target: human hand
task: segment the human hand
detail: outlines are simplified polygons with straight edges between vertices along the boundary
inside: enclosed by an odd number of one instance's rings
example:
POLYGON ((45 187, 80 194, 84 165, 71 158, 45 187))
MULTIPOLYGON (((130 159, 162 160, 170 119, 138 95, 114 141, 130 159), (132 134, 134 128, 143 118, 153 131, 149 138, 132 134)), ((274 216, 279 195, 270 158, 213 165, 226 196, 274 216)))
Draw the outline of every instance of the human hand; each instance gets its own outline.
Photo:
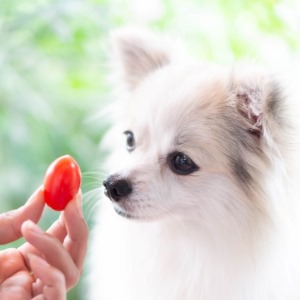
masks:
POLYGON ((23 234, 27 242, 18 249, 11 249, 0 252, 0 298, 12 300, 19 299, 32 299, 63 300, 66 296, 66 291, 73 287, 78 281, 83 267, 84 258, 86 253, 88 232, 87 226, 83 218, 81 207, 81 194, 77 195, 77 199, 70 202, 58 220, 45 232, 40 229, 33 221, 35 222, 40 218, 44 205, 42 189, 39 189, 31 198, 24 207, 13 212, 0 215, 0 229, 5 233, 2 226, 11 229, 3 237, 1 236, 0 243, 7 242, 23 234), (36 208, 36 213, 29 212, 28 206, 36 208), (23 220, 30 216, 31 221, 27 221, 21 226, 23 220))
POLYGON ((12 211, 7 212, 0 214, 0 245, 6 244, 13 241, 18 239, 22 236, 21 229, 22 224, 27 220, 31 220, 36 223, 38 222, 43 212, 44 207, 45 203, 43 197, 43 190, 41 186, 29 199, 24 206, 12 211))
POLYGON ((46 263, 46 261, 36 256, 30 256, 30 266, 32 273, 25 263, 24 258, 18 249, 11 248, 0 252, 0 267, 1 271, 0 276, 0 300, 27 300, 31 299, 38 300, 66 300, 66 291, 65 280, 63 273, 46 263), (35 278, 38 277, 44 285, 44 289, 41 293, 34 290, 35 278))

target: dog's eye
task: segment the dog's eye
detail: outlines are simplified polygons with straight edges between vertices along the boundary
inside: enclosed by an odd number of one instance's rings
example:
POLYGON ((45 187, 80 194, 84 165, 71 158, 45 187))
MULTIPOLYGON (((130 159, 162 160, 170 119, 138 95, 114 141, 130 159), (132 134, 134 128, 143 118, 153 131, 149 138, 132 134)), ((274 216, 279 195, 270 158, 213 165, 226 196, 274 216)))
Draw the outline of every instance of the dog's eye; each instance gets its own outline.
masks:
POLYGON ((133 132, 129 130, 127 130, 123 133, 126 135, 126 140, 127 150, 131 152, 132 151, 135 149, 135 141, 133 132))
POLYGON ((177 152, 170 154, 168 158, 168 163, 172 171, 177 174, 182 175, 187 175, 192 173, 199 169, 199 167, 193 162, 191 158, 190 158, 185 154, 180 152, 177 152))

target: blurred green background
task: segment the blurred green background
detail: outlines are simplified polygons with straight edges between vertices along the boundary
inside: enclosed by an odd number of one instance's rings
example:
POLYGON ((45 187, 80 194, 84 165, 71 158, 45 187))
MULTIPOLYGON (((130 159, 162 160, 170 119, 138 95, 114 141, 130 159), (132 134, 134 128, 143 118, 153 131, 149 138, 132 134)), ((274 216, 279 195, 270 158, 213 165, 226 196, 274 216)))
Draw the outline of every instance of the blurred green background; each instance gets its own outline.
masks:
MULTIPOLYGON (((81 166, 83 173, 84 210, 91 228, 93 208, 99 197, 99 188, 102 176, 101 165, 105 156, 98 146, 102 136, 108 125, 101 116, 102 109, 111 97, 107 81, 109 69, 107 64, 109 55, 108 38, 109 32, 115 28, 126 26, 141 26, 158 31, 162 31, 183 39, 191 53, 198 56, 202 59, 231 64, 242 58, 253 60, 270 66, 287 65, 294 61, 299 61, 300 39, 300 5, 297 0, 198 0, 148 0, 63 0, 0 0, 0 177, 0 213, 20 206, 42 182, 45 171, 50 162, 59 156, 68 153, 75 157, 81 166)), ((70 300, 86 299, 81 292, 85 289, 82 282, 67 295, 70 300)), ((58 216, 47 209, 40 225, 45 228, 58 216)), ((13 247, 23 242, 19 240, 13 247)))

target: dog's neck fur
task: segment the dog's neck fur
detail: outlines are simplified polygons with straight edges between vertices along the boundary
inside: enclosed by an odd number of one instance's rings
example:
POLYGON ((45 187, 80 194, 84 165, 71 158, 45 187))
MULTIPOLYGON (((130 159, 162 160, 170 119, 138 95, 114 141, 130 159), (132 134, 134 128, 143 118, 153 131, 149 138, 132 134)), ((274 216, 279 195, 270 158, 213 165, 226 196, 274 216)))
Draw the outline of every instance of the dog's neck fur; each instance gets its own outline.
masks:
MULTIPOLYGON (((263 73, 241 68, 241 72, 233 72, 232 77, 227 75, 220 81, 216 71, 208 75, 210 69, 193 65, 193 68, 167 68, 172 60, 157 42, 148 44, 143 35, 121 35, 117 40, 118 59, 121 70, 121 76, 127 85, 130 92, 139 91, 140 109, 136 110, 142 125, 136 128, 151 127, 153 132, 159 132, 159 138, 150 142, 146 150, 157 142, 168 140, 169 132, 163 117, 176 113, 174 118, 167 118, 171 125, 181 119, 185 107, 193 107, 194 100, 205 104, 196 115, 208 123, 195 122, 191 128, 185 123, 185 130, 201 139, 192 152, 196 158, 204 145, 213 157, 198 158, 200 167, 204 163, 197 175, 191 177, 192 184, 172 173, 165 161, 166 153, 162 155, 165 166, 157 163, 157 157, 161 157, 161 153, 153 155, 156 159, 149 159, 148 152, 139 152, 145 165, 139 165, 138 181, 143 183, 131 200, 129 207, 149 197, 153 206, 152 215, 160 217, 161 205, 166 213, 160 220, 144 222, 135 220, 127 220, 117 215, 108 199, 103 199, 93 238, 92 254, 91 300, 120 300, 298 300, 300 296, 299 262, 295 260, 298 249, 291 211, 293 206, 287 176, 284 146, 287 137, 283 100, 273 79, 263 73), (153 128, 149 116, 162 126, 153 128), (172 106, 174 98, 181 101, 177 108, 172 106), (196 83, 195 93, 190 92, 192 82, 196 83), (146 185, 155 177, 155 185, 146 185), (159 170, 166 174, 166 178, 161 178, 159 170), (149 173, 147 169, 154 169, 159 171, 149 173), (198 76, 198 68, 203 71, 198 76), (199 77, 204 79, 199 85, 199 77), (151 104, 145 108, 144 102, 151 104), (165 135, 160 135, 164 127, 165 135), (189 195, 184 199, 179 195, 189 195), (203 141, 203 131, 206 135, 203 141), (214 164, 219 157, 218 164, 214 164)), ((120 165, 130 159, 117 156, 120 165)), ((130 178, 130 172, 126 168, 125 175, 130 178)), ((142 132, 140 139, 147 139, 142 132)), ((130 158, 137 157, 135 151, 130 158)), ((135 169, 134 163, 129 170, 135 169)), ((185 118, 190 121, 190 114, 185 118)))
MULTIPOLYGON (((95 231, 97 235, 94 240, 101 239, 93 245, 93 266, 100 267, 93 274, 93 285, 98 288, 92 291, 92 299, 99 299, 99 290, 102 299, 113 300, 121 299, 128 300, 142 299, 147 300, 192 300, 199 299, 209 300, 226 299, 235 300, 297 299, 295 292, 298 288, 296 283, 299 279, 291 268, 293 252, 289 258, 287 254, 288 242, 278 229, 274 227, 271 218, 268 224, 257 224, 257 229, 251 228, 246 240, 236 232, 232 232, 232 241, 228 240, 228 232, 225 240, 220 234, 218 240, 212 240, 210 235, 204 235, 203 224, 198 226, 197 222, 188 222, 175 218, 149 223, 144 223, 123 219, 115 213, 108 201, 104 200, 99 224, 95 231)), ((278 185, 276 189, 273 185, 271 196, 281 198, 282 194, 278 185)))

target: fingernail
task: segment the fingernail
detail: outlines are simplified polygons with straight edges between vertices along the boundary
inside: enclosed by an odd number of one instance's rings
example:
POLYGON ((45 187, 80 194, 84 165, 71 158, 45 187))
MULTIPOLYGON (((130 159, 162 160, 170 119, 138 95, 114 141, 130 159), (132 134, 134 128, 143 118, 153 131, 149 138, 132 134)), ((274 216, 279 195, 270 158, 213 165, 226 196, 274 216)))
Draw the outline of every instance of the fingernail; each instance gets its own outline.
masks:
POLYGON ((80 216, 83 220, 84 216, 82 208, 82 195, 81 190, 80 190, 76 197, 75 202, 76 200, 76 205, 79 216, 80 216))
POLYGON ((75 197, 75 200, 78 206, 81 207, 82 205, 82 195, 81 188, 75 197))
POLYGON ((84 214, 83 213, 82 206, 77 203, 76 202, 77 206, 76 204, 77 208, 77 210, 80 217, 80 218, 84 219, 84 214))

